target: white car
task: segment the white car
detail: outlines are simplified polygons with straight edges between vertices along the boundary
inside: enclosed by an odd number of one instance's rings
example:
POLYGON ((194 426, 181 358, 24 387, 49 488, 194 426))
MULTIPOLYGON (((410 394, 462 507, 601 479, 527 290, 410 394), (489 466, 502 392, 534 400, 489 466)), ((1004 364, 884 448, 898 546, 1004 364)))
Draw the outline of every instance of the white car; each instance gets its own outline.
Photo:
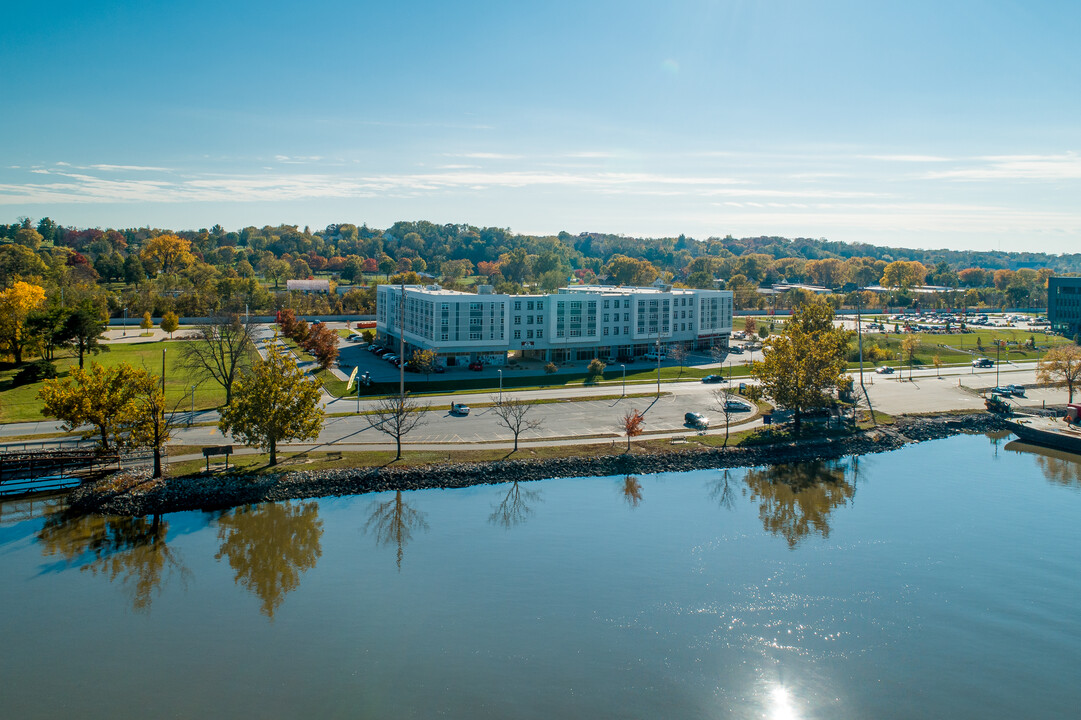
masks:
POLYGON ((466 405, 462 403, 452 403, 451 406, 450 413, 454 415, 464 416, 469 414, 470 408, 466 405))
POLYGON ((892 374, 895 372, 895 368, 888 366, 883 366, 875 369, 876 374, 892 374))

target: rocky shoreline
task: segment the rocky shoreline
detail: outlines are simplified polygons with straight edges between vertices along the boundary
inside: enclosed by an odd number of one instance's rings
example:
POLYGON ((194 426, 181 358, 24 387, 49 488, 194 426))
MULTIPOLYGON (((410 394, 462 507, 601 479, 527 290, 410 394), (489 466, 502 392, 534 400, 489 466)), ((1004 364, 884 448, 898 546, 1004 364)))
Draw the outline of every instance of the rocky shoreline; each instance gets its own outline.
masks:
POLYGON ((269 501, 349 495, 386 491, 452 488, 561 477, 587 477, 672 472, 719 468, 752 467, 779 463, 822 460, 895 450, 909 443, 944 438, 952 435, 1005 429, 1000 418, 987 413, 900 417, 895 424, 836 438, 819 438, 721 450, 708 448, 679 449, 658 453, 629 454, 533 460, 520 459, 483 463, 461 463, 420 467, 349 468, 312 471, 300 470, 258 475, 193 475, 152 482, 147 474, 140 478, 129 475, 129 486, 122 490, 111 490, 117 483, 115 478, 78 488, 71 494, 71 509, 76 512, 137 516, 189 510, 213 510, 269 501))

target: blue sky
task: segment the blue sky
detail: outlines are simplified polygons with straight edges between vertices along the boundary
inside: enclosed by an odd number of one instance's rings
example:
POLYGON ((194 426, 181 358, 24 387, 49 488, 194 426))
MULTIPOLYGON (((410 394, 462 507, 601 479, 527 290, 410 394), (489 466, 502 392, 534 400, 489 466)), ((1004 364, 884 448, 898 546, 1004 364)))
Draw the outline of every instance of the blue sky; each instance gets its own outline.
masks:
POLYGON ((0 221, 47 215, 60 223, 80 226, 237 227, 283 222, 320 228, 334 221, 386 227, 399 218, 495 225, 533 233, 603 231, 637 235, 785 235, 908 246, 1081 252, 1081 56, 1076 38, 1081 2, 849 2, 845 1, 501 2, 53 2, 6 3, 0 14, 0 221))

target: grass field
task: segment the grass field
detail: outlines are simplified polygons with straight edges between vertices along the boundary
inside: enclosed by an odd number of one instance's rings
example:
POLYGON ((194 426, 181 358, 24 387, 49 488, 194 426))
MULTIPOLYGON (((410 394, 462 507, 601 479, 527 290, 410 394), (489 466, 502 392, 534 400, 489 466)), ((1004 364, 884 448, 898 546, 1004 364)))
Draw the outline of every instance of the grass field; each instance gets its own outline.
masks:
MULTIPOLYGON (((108 367, 124 363, 137 367, 145 367, 153 373, 160 376, 162 364, 162 350, 165 349, 166 398, 169 409, 179 403, 178 410, 190 410, 192 381, 187 371, 179 366, 179 349, 181 342, 166 341, 111 345, 109 351, 86 357, 83 364, 87 370, 92 362, 108 367)), ((5 423, 35 421, 46 419, 40 412, 41 405, 37 395, 41 382, 12 388, 11 381, 17 370, 0 370, 0 421, 5 423)), ((196 388, 194 398, 196 410, 216 408, 224 403, 224 391, 215 383, 206 383, 196 388)), ((62 355, 54 361, 61 379, 69 377, 69 367, 78 366, 78 356, 62 355)))

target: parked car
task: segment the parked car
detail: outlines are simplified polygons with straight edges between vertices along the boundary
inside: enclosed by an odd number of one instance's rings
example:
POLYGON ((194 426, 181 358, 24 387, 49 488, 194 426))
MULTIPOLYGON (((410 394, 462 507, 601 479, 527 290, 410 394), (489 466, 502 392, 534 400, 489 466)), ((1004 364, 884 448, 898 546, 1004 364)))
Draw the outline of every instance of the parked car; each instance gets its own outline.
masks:
POLYGON ((994 361, 989 358, 979 358, 972 361, 972 366, 975 368, 988 368, 993 367, 994 361))
POLYGON ((654 361, 658 360, 664 360, 666 356, 665 352, 658 353, 654 350, 650 350, 644 355, 645 359, 654 361))
POLYGON ((723 382, 723 376, 714 374, 706 376, 702 378, 702 383, 713 384, 723 382))
POLYGON ((478 371, 483 370, 483 364, 479 361, 473 361, 468 365, 469 370, 478 371))
POLYGON ((1001 387, 996 387, 991 390, 991 396, 1000 395, 1005 397, 1009 397, 1013 395, 1011 388, 1007 386, 999 386, 1001 387))
POLYGON ((1026 390, 1024 386, 1016 384, 1012 384, 1007 386, 1011 391, 1014 396, 1021 397, 1025 397, 1026 390))
POLYGON ((883 366, 876 369, 875 372, 878 374, 892 374, 895 372, 895 368, 888 366, 883 366))
POLYGON ((464 416, 469 414, 470 408, 466 405, 462 403, 452 403, 450 411, 452 415, 464 416))
POLYGON ((436 374, 442 374, 446 371, 444 366, 440 365, 436 365, 432 368, 432 372, 436 374))
POLYGON ((702 429, 708 428, 709 424, 709 419, 700 413, 694 412, 689 412, 685 414, 685 424, 692 427, 702 429))
POLYGON ((725 401, 725 409, 730 412, 751 412, 753 409, 750 404, 740 400, 730 399, 725 401))
POLYGON ((392 363, 398 360, 398 356, 392 353, 382 355, 382 359, 388 362, 392 363))
POLYGON ((728 352, 732 354, 743 354, 744 350, 741 346, 733 345, 728 348, 728 352))
POLYGON ((348 336, 347 340, 348 342, 355 343, 363 342, 364 340, 363 336, 355 334, 348 336))

